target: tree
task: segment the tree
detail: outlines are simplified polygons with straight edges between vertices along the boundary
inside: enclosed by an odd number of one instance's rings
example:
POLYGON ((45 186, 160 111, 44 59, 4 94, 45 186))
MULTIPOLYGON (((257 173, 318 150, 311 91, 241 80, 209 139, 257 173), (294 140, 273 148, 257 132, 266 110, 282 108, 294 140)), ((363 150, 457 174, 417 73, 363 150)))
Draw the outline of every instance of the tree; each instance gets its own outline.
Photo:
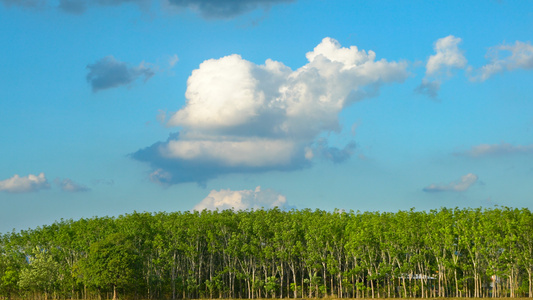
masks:
POLYGON ((23 256, 18 252, 10 248, 10 244, 14 241, 11 239, 14 235, 7 235, 3 236, 0 236, 0 296, 10 298, 17 293, 18 289, 18 283, 20 275, 20 270, 22 266, 25 261, 23 256))
POLYGON ((122 233, 115 233, 109 235, 103 240, 95 242, 90 246, 88 256, 85 260, 82 267, 82 271, 90 284, 101 290, 113 289, 113 299, 117 299, 117 290, 124 290, 138 282, 138 269, 140 262, 138 255, 135 253, 134 244, 131 238, 122 233))
POLYGON ((54 260, 50 252, 35 246, 31 256, 28 257, 28 263, 26 267, 21 270, 20 277, 18 284, 22 289, 34 292, 44 292, 46 300, 51 291, 53 292, 58 280, 60 264, 54 260))

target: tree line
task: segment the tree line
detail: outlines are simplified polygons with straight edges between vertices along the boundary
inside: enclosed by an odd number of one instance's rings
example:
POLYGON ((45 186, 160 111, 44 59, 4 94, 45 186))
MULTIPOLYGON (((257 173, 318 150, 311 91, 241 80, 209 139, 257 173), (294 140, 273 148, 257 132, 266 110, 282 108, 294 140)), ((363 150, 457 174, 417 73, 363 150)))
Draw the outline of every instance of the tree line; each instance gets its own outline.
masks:
POLYGON ((442 209, 428 211, 368 212, 308 210, 278 210, 217 211, 158 213, 135 213, 114 217, 98 217, 76 220, 63 220, 37 228, 0 235, 0 298, 79 299, 106 298, 160 299, 193 298, 304 298, 331 296, 340 298, 447 297, 533 297, 533 214, 527 209, 497 207, 490 209, 442 209))

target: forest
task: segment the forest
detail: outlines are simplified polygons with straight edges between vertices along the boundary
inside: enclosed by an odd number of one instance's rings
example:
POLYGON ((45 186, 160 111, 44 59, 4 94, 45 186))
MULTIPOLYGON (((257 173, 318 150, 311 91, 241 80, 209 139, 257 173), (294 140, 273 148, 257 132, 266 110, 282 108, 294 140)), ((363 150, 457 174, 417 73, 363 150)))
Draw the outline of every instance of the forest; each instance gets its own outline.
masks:
POLYGON ((496 207, 491 209, 473 208, 444 208, 428 211, 368 212, 312 210, 308 209, 284 211, 279 209, 262 210, 140 213, 136 212, 116 217, 98 217, 76 220, 64 220, 32 229, 2 234, 0 238, 0 299, 110 299, 271 298, 312 298, 327 297, 340 298, 533 297, 533 214, 527 209, 496 207))

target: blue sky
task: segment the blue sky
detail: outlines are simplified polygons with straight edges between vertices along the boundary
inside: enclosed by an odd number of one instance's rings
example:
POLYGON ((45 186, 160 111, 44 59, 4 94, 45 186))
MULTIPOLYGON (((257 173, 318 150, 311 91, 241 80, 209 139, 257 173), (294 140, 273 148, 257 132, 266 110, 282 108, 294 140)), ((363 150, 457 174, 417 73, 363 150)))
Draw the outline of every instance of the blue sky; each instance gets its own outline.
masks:
POLYGON ((261 0, 243 1, 107 0, 0 0, 0 232, 30 228, 64 219, 122 214, 137 211, 173 211, 194 209, 279 207, 387 211, 449 207, 491 207, 495 205, 533 208, 533 3, 529 1, 305 1, 261 0))

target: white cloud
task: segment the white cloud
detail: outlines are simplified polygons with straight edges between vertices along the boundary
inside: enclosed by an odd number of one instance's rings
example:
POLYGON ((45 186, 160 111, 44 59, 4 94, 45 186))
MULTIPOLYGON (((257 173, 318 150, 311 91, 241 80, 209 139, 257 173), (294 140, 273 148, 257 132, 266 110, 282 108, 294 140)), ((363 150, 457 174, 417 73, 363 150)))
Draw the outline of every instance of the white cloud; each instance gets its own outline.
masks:
POLYGON ((197 204, 193 209, 199 211, 206 209, 211 210, 220 209, 218 210, 232 209, 236 210, 257 209, 265 208, 266 209, 277 207, 282 208, 286 208, 288 204, 285 196, 282 195, 271 189, 261 190, 260 185, 254 190, 247 190, 233 191, 229 189, 225 190, 223 189, 219 191, 212 190, 207 197, 197 204))
POLYGON ((161 148, 162 155, 167 158, 171 159, 175 158, 187 160, 202 160, 223 162, 226 166, 260 166, 282 164, 289 164, 295 151, 295 144, 290 141, 284 140, 256 139, 247 139, 240 141, 222 141, 194 140, 190 141, 184 140, 177 140, 169 141, 167 145, 161 148))
MULTIPOLYGON (((309 151, 320 133, 340 130, 338 114, 351 103, 377 94, 381 85, 405 80, 408 75, 406 62, 390 62, 383 59, 377 61, 375 52, 360 50, 354 46, 345 49, 334 39, 326 38, 306 55, 309 63, 294 71, 282 63, 268 59, 260 66, 235 55, 204 61, 199 68, 193 71, 187 82, 186 105, 170 116, 167 126, 181 126, 180 133, 169 138, 167 142, 158 143, 134 154, 134 158, 151 163, 155 170, 161 168, 173 174, 172 182, 180 182, 183 178, 184 167, 194 168, 201 166, 208 174, 200 175, 203 181, 223 173, 240 172, 258 172, 268 170, 286 170, 302 168, 315 156, 309 151), (209 169, 206 162, 218 168, 209 169)), ((346 148, 337 154, 350 155, 351 151, 346 148)), ((332 147, 328 153, 337 152, 332 147)), ((339 156, 329 155, 332 159, 339 156)))
POLYGON ((444 72, 450 75, 451 69, 457 68, 460 69, 466 67, 467 61, 462 52, 458 47, 458 44, 463 40, 452 35, 442 38, 438 39, 435 44, 434 49, 437 54, 430 56, 426 65, 426 76, 433 76, 439 73, 444 72))
POLYGON ((482 81, 486 80, 493 75, 499 73, 506 71, 511 71, 517 69, 533 69, 533 45, 527 42, 516 41, 514 45, 500 45, 490 48, 487 54, 487 57, 491 62, 481 67, 477 76, 472 77, 472 79, 482 81), (500 57, 502 53, 507 53, 508 55, 504 57, 500 57))
POLYGON ((168 126, 182 126, 192 130, 207 132, 211 131, 226 132, 237 135, 251 125, 263 136, 314 136, 320 131, 338 129, 337 114, 354 100, 349 94, 363 90, 366 85, 403 81, 407 76, 406 63, 388 62, 384 60, 376 61, 374 52, 359 51, 356 47, 342 48, 338 42, 330 38, 326 38, 311 52, 307 53, 308 64, 294 71, 280 62, 266 60, 265 65, 257 65, 243 59, 238 55, 232 55, 217 59, 211 59, 204 62, 190 76, 186 93, 187 103, 185 107, 175 113, 168 122, 168 126), (275 118, 276 122, 263 122, 270 118, 275 118))
POLYGON ((3 191, 11 193, 15 193, 34 192, 42 189, 46 189, 50 187, 48 183, 44 173, 41 173, 38 175, 29 174, 28 176, 22 177, 16 174, 12 177, 6 180, 0 181, 0 191, 3 191))
POLYGON ((170 57, 168 61, 170 68, 174 67, 175 65, 179 60, 178 56, 176 55, 178 54, 174 54, 174 55, 170 57))
POLYGON ((265 66, 257 66, 250 62, 243 59, 238 55, 231 55, 220 59, 211 59, 202 63, 199 69, 193 71, 188 80, 186 93, 187 105, 172 116, 168 122, 168 126, 185 126, 203 130, 242 125, 258 114, 265 101, 265 96, 258 88, 259 81, 254 76, 253 72, 256 67, 260 70, 267 69, 276 79, 281 71, 289 72, 287 66, 281 70, 273 71, 277 67, 282 68, 281 64, 268 61, 265 66))
POLYGON ((71 179, 66 178, 62 180, 56 178, 55 182, 61 189, 62 191, 69 192, 82 192, 89 191, 89 188, 83 185, 77 183, 71 180, 71 179))
POLYGON ((420 85, 414 91, 421 94, 425 94, 432 98, 436 98, 442 82, 452 76, 455 69, 462 69, 466 67, 467 61, 462 52, 458 46, 462 39, 452 35, 436 40, 434 47, 435 53, 429 57, 426 66, 426 74, 420 85))
POLYGON ((521 145, 514 145, 507 143, 503 142, 499 144, 482 144, 474 146, 468 151, 463 153, 455 153, 458 155, 465 155, 473 157, 477 157, 493 155, 523 154, 533 154, 533 145, 529 145, 525 146, 521 145))
POLYGON ((428 192, 436 192, 451 191, 460 192, 465 191, 470 188, 473 184, 477 182, 478 176, 470 172, 469 174, 462 176, 460 180, 452 182, 446 185, 442 185, 432 184, 424 188, 423 191, 428 192))
POLYGON ((163 183, 169 181, 172 177, 172 175, 168 172, 167 172, 162 169, 158 169, 154 171, 149 175, 151 181, 154 182, 159 183, 163 183))

